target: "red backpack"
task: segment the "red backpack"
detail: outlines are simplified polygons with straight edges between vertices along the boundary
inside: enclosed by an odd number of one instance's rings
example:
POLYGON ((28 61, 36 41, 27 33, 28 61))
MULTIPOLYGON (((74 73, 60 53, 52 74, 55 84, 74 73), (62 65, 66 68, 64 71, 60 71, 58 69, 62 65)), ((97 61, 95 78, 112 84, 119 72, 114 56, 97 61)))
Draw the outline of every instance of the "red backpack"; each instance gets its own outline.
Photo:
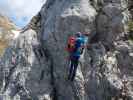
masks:
POLYGON ((72 37, 69 37, 67 45, 67 51, 72 52, 73 52, 75 48, 76 38, 74 36, 70 36, 72 37))

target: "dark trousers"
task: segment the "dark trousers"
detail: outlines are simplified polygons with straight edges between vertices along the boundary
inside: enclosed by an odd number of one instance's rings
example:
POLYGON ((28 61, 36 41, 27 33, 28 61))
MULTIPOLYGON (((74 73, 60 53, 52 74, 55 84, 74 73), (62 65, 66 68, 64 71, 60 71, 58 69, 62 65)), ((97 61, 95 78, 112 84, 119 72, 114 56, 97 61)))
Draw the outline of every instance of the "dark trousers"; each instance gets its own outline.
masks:
POLYGON ((72 58, 71 58, 70 62, 70 66, 68 78, 69 80, 73 81, 75 77, 78 65, 79 61, 79 57, 74 57, 72 58))

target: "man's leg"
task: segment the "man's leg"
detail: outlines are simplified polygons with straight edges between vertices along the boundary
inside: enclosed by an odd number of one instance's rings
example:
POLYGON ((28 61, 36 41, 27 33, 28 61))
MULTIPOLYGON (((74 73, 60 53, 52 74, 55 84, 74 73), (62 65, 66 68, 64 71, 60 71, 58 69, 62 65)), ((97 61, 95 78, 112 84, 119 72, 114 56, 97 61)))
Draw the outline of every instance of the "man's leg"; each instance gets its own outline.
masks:
POLYGON ((72 76, 74 64, 72 60, 70 62, 69 72, 68 79, 70 80, 72 76))
POLYGON ((73 81, 75 77, 78 65, 78 60, 77 58, 74 62, 74 66, 73 64, 74 67, 71 79, 71 81, 73 81))

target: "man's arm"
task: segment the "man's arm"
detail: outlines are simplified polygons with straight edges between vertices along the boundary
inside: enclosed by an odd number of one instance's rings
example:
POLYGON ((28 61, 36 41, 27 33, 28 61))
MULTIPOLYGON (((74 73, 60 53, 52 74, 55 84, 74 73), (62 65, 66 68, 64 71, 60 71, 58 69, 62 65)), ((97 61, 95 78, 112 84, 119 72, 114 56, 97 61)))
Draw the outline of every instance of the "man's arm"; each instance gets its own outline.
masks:
POLYGON ((84 48, 90 48, 90 44, 86 44, 86 45, 81 46, 84 48))

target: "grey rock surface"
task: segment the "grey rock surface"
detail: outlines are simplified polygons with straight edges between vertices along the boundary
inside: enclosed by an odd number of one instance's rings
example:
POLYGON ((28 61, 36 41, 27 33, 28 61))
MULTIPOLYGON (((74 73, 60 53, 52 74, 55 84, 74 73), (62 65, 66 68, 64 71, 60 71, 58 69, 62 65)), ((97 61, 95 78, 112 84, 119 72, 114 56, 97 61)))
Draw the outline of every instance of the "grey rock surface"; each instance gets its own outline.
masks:
POLYGON ((129 18, 127 10, 122 11, 123 8, 127 6, 127 2, 124 2, 124 0, 47 0, 46 4, 42 8, 38 15, 33 18, 30 23, 25 30, 23 30, 17 39, 11 42, 4 55, 1 59, 0 68, 0 100, 122 100, 133 100, 133 42, 128 40, 122 40, 123 34, 128 34, 126 29, 127 25, 127 22, 129 18), (85 51, 80 60, 80 64, 79 64, 75 79, 73 82, 67 80, 69 66, 68 65, 68 54, 65 49, 68 37, 78 31, 85 32, 91 32, 90 40, 94 42, 90 43, 90 46, 85 51))

